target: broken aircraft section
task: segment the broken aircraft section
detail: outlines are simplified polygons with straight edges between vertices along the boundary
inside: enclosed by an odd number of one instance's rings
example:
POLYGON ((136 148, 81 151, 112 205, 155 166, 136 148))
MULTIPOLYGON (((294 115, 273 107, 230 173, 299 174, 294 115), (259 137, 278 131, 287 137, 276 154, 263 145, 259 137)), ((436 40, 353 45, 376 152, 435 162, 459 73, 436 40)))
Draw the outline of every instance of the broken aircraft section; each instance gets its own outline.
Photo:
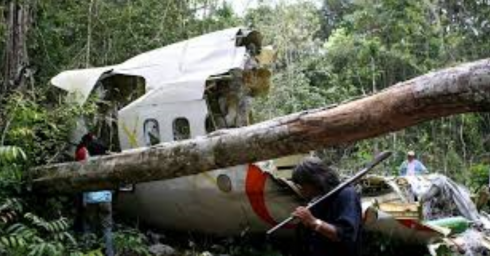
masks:
MULTIPOLYGON (((242 127, 250 124, 250 105, 253 97, 266 94, 270 87, 271 73, 269 68, 276 56, 271 47, 263 47, 261 33, 237 28, 233 28, 204 35, 138 55, 120 64, 111 66, 62 72, 51 80, 52 84, 68 92, 70 100, 77 104, 84 104, 93 94, 98 100, 98 114, 94 120, 80 119, 78 127, 73 133, 71 142, 76 144, 82 135, 87 132, 87 122, 95 128, 95 132, 114 152, 123 151, 202 136, 220 129, 242 127)), ((281 163, 285 159, 237 166, 174 179, 123 185, 117 195, 117 205, 120 210, 156 227, 171 229, 230 235, 239 234, 245 230, 254 233, 263 232, 289 216, 293 209, 303 203, 297 188, 289 180, 290 169, 283 167, 293 166, 298 159, 289 158, 287 164, 281 163)), ((479 227, 478 234, 483 234, 490 226, 487 216, 478 212, 465 188, 440 175, 397 177, 367 176, 357 186, 362 195, 364 222, 367 229, 398 237, 409 243, 420 243, 431 244, 430 249, 434 252, 445 246, 457 251, 464 247, 464 236, 457 234, 471 226, 479 227)), ((291 227, 281 231, 283 235, 291 234, 291 227)), ((482 235, 481 245, 485 247, 486 236, 482 235)))

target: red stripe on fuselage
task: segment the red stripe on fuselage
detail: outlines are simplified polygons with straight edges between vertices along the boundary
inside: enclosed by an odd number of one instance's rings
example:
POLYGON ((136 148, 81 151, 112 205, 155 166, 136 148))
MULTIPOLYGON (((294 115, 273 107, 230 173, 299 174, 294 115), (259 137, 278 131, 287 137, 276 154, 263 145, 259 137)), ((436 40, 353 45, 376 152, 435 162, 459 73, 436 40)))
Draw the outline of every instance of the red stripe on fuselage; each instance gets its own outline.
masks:
POLYGON ((421 224, 416 220, 408 219, 398 219, 398 222, 402 224, 404 226, 408 228, 413 229, 418 231, 431 232, 436 232, 435 230, 431 229, 431 228, 421 224))
MULTIPOLYGON (((269 176, 269 174, 264 172, 258 167, 254 165, 249 165, 247 172, 246 180, 246 184, 245 190, 250 204, 253 210, 258 217, 265 222, 273 226, 277 225, 277 223, 271 215, 267 208, 265 200, 265 194, 264 192, 267 179, 269 176)), ((292 226, 289 225, 285 227, 291 228, 292 226)))

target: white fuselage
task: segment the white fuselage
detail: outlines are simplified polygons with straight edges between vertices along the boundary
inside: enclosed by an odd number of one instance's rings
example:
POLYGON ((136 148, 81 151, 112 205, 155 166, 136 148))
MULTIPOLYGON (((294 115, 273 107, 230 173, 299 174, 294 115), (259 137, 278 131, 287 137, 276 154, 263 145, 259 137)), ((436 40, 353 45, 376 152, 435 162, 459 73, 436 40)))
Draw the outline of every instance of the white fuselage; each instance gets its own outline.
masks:
POLYGON ((161 181, 139 184, 134 187, 134 191, 128 192, 119 192, 118 202, 121 209, 133 216, 138 216, 145 222, 160 228, 190 231, 196 231, 214 234, 227 235, 239 234, 244 231, 257 232, 263 232, 289 216, 293 209, 300 204, 292 191, 279 185, 269 173, 262 171, 257 165, 242 165, 226 169, 212 171, 196 175, 161 181))
MULTIPOLYGON (((278 181, 268 172, 253 164, 249 164, 223 169, 211 171, 195 175, 160 181, 138 184, 128 191, 120 191, 118 197, 118 205, 125 212, 157 227, 169 229, 199 231, 208 233, 227 234, 238 234, 246 229, 252 232, 261 232, 266 230, 289 216, 293 209, 299 205, 298 199, 293 192, 287 187, 280 186, 278 181)), ((147 146, 151 146, 151 137, 158 137, 159 142, 167 142, 172 141, 182 136, 182 131, 189 132, 186 136, 194 138, 200 136, 206 135, 205 122, 208 112, 205 100, 193 100, 167 103, 157 103, 123 109, 119 115, 119 133, 121 148, 128 149, 147 146), (183 128, 176 127, 176 120, 186 120, 183 128)))

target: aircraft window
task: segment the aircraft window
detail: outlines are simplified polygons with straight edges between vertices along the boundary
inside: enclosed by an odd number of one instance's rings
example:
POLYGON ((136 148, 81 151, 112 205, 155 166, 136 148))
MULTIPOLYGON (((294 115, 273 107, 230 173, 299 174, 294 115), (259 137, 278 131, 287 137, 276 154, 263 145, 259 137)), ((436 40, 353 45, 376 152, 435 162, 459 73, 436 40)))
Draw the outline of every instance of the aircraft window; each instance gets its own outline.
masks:
POLYGON ((155 119, 147 119, 144 123, 144 130, 145 142, 147 146, 151 146, 160 143, 160 138, 159 125, 157 120, 155 119))
POLYGON ((232 191, 232 184, 231 180, 229 176, 225 174, 220 174, 217 178, 217 185, 219 189, 223 192, 227 193, 232 191))
POLYGON ((189 121, 185 118, 180 117, 180 118, 175 119, 173 123, 173 133, 174 141, 189 139, 191 134, 190 132, 190 128, 189 121))

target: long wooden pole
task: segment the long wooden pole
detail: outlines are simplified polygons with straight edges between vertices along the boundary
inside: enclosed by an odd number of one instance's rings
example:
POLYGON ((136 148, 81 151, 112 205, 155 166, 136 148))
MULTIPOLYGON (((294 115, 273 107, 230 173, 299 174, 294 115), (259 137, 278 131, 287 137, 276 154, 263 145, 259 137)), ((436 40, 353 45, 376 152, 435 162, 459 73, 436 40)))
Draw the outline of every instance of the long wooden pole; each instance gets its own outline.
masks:
POLYGON ((48 192, 68 192, 114 188, 123 183, 136 183, 167 179, 196 174, 211 170, 306 152, 319 148, 353 142, 374 137, 421 123, 428 120, 461 113, 484 111, 490 111, 490 58, 427 74, 395 85, 374 95, 329 108, 317 109, 293 114, 243 128, 218 131, 205 137, 177 142, 162 144, 148 148, 143 148, 119 154, 101 157, 84 163, 73 162, 41 167, 31 171, 33 178, 33 189, 48 192))
MULTIPOLYGON (((339 192, 343 189, 353 184, 358 181, 363 177, 376 166, 383 161, 392 155, 392 152, 388 151, 384 151, 375 157, 375 159, 360 171, 353 176, 348 179, 340 184, 336 187, 312 203, 306 206, 306 209, 311 209, 322 202, 339 192)), ((283 227, 296 218, 292 216, 286 219, 267 231, 265 234, 270 235, 276 231, 283 227)))

